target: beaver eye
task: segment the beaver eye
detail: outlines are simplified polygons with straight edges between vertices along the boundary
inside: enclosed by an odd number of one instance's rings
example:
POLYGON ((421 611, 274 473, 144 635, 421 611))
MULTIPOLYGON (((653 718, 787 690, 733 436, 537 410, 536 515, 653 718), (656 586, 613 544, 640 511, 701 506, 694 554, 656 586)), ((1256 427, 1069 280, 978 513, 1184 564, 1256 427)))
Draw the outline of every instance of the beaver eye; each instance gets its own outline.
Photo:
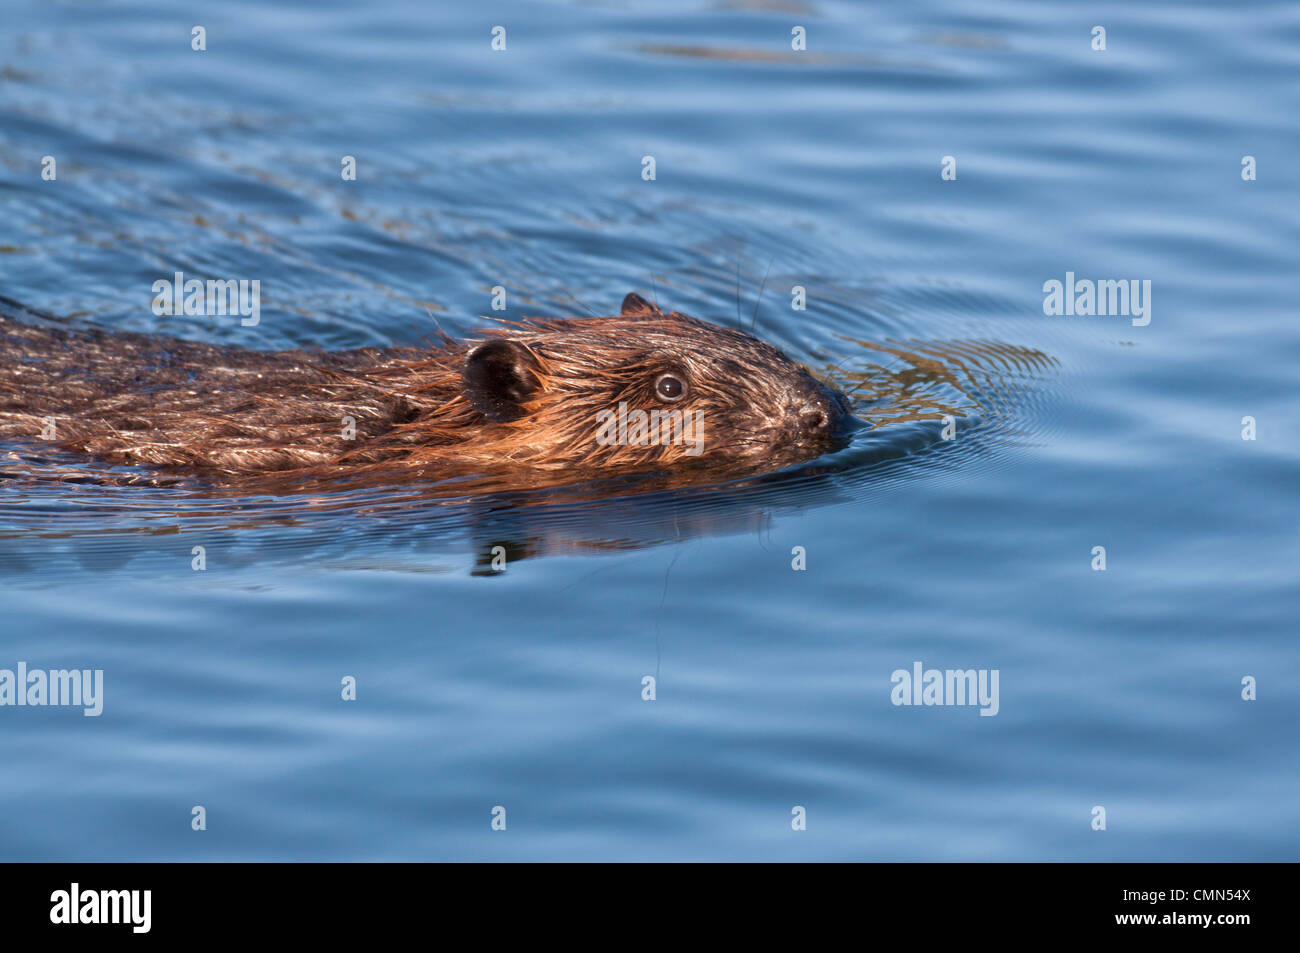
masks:
POLYGON ((686 395, 686 384, 681 376, 671 372, 662 374, 656 378, 654 388, 656 397, 666 402, 675 402, 686 395))

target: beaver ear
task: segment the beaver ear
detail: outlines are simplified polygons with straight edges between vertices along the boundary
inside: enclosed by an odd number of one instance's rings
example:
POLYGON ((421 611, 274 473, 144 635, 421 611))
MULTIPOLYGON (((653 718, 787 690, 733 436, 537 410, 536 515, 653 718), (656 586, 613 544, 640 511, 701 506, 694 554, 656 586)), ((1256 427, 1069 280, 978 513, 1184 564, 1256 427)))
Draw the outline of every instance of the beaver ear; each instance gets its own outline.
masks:
POLYGON ((540 386, 537 371, 537 360, 527 347, 510 339, 496 338, 479 345, 469 353, 462 376, 468 398, 475 409, 494 422, 506 422, 519 419, 525 413, 521 405, 537 392, 540 386))
POLYGON ((636 293, 629 293, 623 300, 621 311, 621 316, 652 315, 662 314, 658 308, 636 293))

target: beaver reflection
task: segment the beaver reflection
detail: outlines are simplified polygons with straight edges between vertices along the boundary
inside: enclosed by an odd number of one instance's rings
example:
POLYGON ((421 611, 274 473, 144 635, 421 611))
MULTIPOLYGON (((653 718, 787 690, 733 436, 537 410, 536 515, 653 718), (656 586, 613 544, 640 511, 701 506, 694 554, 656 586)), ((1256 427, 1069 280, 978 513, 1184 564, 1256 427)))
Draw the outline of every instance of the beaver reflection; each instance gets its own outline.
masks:
POLYGON ((12 301, 0 310, 0 438, 45 442, 45 448, 135 470, 112 477, 116 482, 193 483, 217 487, 294 490, 331 484, 456 479, 456 490, 528 488, 636 472, 709 474, 714 478, 778 469, 841 448, 856 425, 847 397, 772 346, 746 333, 659 308, 630 293, 616 317, 510 321, 462 343, 445 336, 434 348, 363 349, 330 354, 301 351, 266 352, 136 334, 66 330, 13 319, 26 311, 12 301))

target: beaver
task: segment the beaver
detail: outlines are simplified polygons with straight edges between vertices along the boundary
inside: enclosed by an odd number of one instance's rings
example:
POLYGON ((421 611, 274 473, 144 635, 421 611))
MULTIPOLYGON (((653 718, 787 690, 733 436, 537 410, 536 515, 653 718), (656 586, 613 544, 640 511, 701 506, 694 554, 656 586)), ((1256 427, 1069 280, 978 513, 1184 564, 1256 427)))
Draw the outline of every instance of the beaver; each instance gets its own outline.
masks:
POLYGON ((808 460, 845 445, 857 426, 849 399, 774 347, 749 334, 659 307, 631 292, 615 317, 508 320, 466 342, 444 335, 428 348, 367 348, 331 353, 296 350, 269 352, 141 334, 50 327, 51 318, 9 302, 9 308, 39 319, 16 321, 0 308, 0 439, 45 440, 67 453, 162 474, 188 474, 210 484, 243 484, 274 476, 304 484, 381 470, 387 478, 414 473, 427 477, 501 470, 581 475, 707 467, 715 471, 755 472, 808 460))

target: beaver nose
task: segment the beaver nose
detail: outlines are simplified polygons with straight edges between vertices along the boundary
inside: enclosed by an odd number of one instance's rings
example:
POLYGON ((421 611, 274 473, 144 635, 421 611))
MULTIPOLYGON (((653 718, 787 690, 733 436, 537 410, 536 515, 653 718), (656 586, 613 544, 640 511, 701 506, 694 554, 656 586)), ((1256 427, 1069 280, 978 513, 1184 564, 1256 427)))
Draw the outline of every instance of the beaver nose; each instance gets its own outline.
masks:
POLYGON ((827 432, 830 428, 830 415, 825 409, 815 408, 804 412, 801 422, 804 429, 813 432, 827 432))
POLYGON ((802 431, 811 435, 835 438, 843 438, 861 425, 850 413, 850 405, 843 395, 810 378, 802 389, 799 419, 802 431))

